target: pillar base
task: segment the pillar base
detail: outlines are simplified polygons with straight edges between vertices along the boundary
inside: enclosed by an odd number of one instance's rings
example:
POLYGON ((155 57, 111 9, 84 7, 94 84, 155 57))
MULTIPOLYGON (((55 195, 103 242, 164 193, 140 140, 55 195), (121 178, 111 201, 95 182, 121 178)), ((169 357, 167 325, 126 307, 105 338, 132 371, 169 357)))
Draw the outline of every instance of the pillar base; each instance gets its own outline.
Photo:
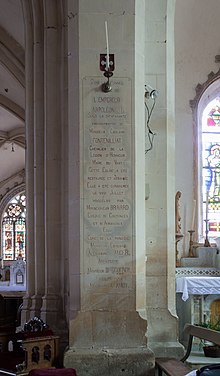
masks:
POLYGON ((155 360, 153 352, 148 347, 142 347, 123 349, 111 349, 107 348, 97 349, 81 349, 72 347, 67 350, 64 355, 64 367, 69 368, 75 368, 78 376, 84 376, 88 375, 93 376, 98 376, 102 375, 111 376, 129 375, 136 376, 154 376, 155 360))
POLYGON ((164 342, 151 342, 150 344, 151 348, 155 355, 155 357, 168 357, 181 358, 184 356, 185 350, 183 345, 177 341, 168 341, 164 342))
POLYGON ((34 316, 40 317, 40 313, 42 304, 42 295, 36 294, 35 296, 34 294, 31 298, 32 303, 30 309, 30 316, 31 318, 36 317, 34 316))
POLYGON ((57 326, 63 316, 61 301, 61 297, 59 295, 53 294, 47 294, 42 297, 41 318, 44 322, 48 324, 55 332, 57 327, 57 326))
POLYGON ((30 312, 31 302, 31 298, 27 293, 23 298, 23 305, 21 313, 21 327, 23 327, 26 322, 30 319, 30 312))

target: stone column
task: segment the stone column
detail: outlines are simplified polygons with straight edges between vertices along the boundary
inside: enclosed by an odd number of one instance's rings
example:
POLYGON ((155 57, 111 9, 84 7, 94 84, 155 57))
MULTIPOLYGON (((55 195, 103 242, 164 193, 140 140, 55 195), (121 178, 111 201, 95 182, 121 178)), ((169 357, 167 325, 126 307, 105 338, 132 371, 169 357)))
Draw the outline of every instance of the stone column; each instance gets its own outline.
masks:
POLYGON ((156 135, 154 140, 153 147, 146 155, 146 181, 150 187, 150 194, 146 204, 146 281, 147 287, 146 291, 149 345, 154 352, 156 356, 172 356, 181 357, 183 353, 183 347, 178 341, 178 321, 175 304, 175 216, 175 117, 175 98, 174 35, 175 0, 158 0, 156 8, 153 2, 149 2, 148 9, 146 13, 146 23, 150 25, 149 32, 146 36, 146 55, 148 59, 146 66, 146 82, 159 90, 159 94, 150 126, 156 135), (153 30, 161 30, 157 35, 153 30))
POLYGON ((34 204, 35 210, 34 214, 35 222, 35 228, 34 235, 35 239, 34 243, 35 269, 35 293, 32 297, 31 316, 40 316, 40 311, 42 304, 42 297, 44 293, 45 277, 45 247, 44 238, 45 234, 44 213, 44 41, 43 18, 44 20, 42 5, 40 2, 33 2, 34 38, 33 50, 34 56, 34 107, 34 204))
POLYGON ((53 0, 43 0, 44 12, 44 108, 44 165, 45 171, 44 190, 45 210, 44 214, 45 218, 45 292, 43 298, 43 304, 41 310, 41 318, 52 325, 59 322, 58 318, 62 316, 61 295, 61 270, 62 266, 61 257, 61 163, 61 116, 60 95, 61 85, 60 87, 61 73, 61 26, 59 22, 59 9, 53 0))
POLYGON ((43 22, 44 16, 41 2, 31 2, 23 1, 23 7, 26 30, 25 34, 26 38, 26 123, 27 145, 26 159, 27 189, 27 268, 27 285, 28 291, 27 295, 24 299, 24 307, 22 314, 26 311, 26 322, 29 317, 40 316, 40 311, 42 303, 42 296, 44 293, 45 279, 44 222, 44 64, 44 27, 43 22))
MULTIPOLYGON (((139 73, 143 77, 143 48, 141 61, 136 57, 134 49, 136 22, 141 22, 144 26, 144 2, 139 1, 136 9, 134 0, 124 1, 114 1, 110 3, 96 2, 93 6, 89 0, 80 3, 77 10, 74 0, 69 2, 69 55, 74 54, 74 34, 77 29, 79 39, 79 64, 78 73, 73 58, 69 61, 70 82, 69 105, 69 128, 70 140, 76 152, 70 154, 69 175, 75 177, 74 187, 70 186, 70 195, 69 220, 75 218, 79 225, 75 228, 71 222, 69 257, 70 290, 69 325, 70 332, 69 341, 70 348, 65 354, 64 361, 65 367, 75 367, 79 376, 87 374, 94 376, 107 374, 116 376, 123 372, 136 375, 151 375, 153 371, 154 359, 152 352, 148 349, 146 336, 147 322, 141 318, 136 308, 137 274, 137 255, 144 257, 144 244, 143 231, 139 232, 137 217, 144 218, 144 205, 137 205, 136 189, 138 184, 144 185, 144 179, 140 177, 140 170, 135 168, 144 161, 143 136, 141 141, 142 157, 136 150, 136 137, 144 134, 136 132, 136 127, 144 128, 144 124, 135 124, 136 114, 134 90, 135 86, 135 68, 142 67, 139 73), (107 17, 108 25, 110 51, 115 54, 115 67, 114 76, 110 79, 111 91, 103 92, 102 85, 106 80, 99 68, 99 54, 105 52, 106 45, 105 32, 105 21, 107 17), (78 89, 79 93, 79 109, 75 105, 73 92, 78 89), (79 123, 74 113, 79 112, 79 123), (136 18, 136 12, 143 15, 136 18)), ((144 111, 144 97, 142 88, 140 111, 144 111)), ((144 203, 143 188, 140 199, 144 203)), ((144 89, 144 80, 140 83, 144 89)))
POLYGON ((27 93, 26 118, 27 140, 27 183, 28 215, 28 284, 28 293, 24 300, 23 323, 31 316, 38 315, 54 329, 58 332, 61 326, 61 318, 63 318, 63 308, 61 304, 63 289, 63 285, 61 280, 62 272, 61 247, 61 201, 61 115, 62 107, 60 99, 61 93, 61 83, 64 67, 62 60, 61 44, 63 27, 62 16, 62 7, 65 2, 56 2, 52 0, 40 1, 22 1, 26 28, 26 87, 27 93))
POLYGON ((30 317, 31 296, 35 293, 35 288, 34 284, 35 280, 34 246, 34 194, 33 196, 34 188, 34 173, 33 169, 34 159, 34 147, 33 114, 33 52, 32 48, 33 42, 33 35, 31 7, 29 1, 22 0, 22 3, 24 18, 26 45, 25 54, 25 71, 26 93, 25 124, 26 122, 26 141, 27 147, 25 156, 26 160, 26 186, 27 208, 27 243, 27 292, 23 299, 23 308, 21 314, 21 323, 24 324, 30 317))

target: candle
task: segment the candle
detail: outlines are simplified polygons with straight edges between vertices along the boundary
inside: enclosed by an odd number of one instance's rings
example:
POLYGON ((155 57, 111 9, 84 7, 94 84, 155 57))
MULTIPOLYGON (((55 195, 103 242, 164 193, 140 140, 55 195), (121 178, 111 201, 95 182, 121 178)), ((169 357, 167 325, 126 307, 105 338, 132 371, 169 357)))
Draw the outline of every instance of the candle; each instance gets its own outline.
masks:
POLYGON ((106 70, 109 70, 109 49, 108 34, 108 28, 107 21, 105 21, 105 26, 106 42, 106 70))
POLYGON ((196 205, 196 200, 193 200, 193 204, 192 219, 191 230, 194 230, 195 221, 195 217, 196 205))

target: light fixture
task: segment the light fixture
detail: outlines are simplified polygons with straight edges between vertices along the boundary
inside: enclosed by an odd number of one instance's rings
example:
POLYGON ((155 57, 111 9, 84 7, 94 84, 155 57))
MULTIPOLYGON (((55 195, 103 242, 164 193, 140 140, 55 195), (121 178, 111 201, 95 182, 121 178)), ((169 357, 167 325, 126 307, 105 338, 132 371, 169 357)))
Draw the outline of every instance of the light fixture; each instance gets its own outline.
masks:
POLYGON ((155 99, 157 98, 159 94, 158 90, 154 89, 148 84, 146 84, 145 87, 145 98, 147 99, 152 98, 150 99, 155 99))
POLYGON ((109 78, 110 80, 110 77, 114 76, 113 75, 113 71, 112 73, 109 69, 108 71, 104 72, 104 76, 108 79, 107 80, 106 82, 102 84, 102 91, 107 93, 111 91, 112 89, 110 82, 109 78))
POLYGON ((101 54, 100 57, 100 70, 103 71, 104 71, 104 75, 107 79, 107 81, 106 82, 102 84, 102 91, 106 93, 110 92, 112 90, 110 82, 110 78, 113 76, 114 66, 114 54, 110 54, 109 51, 108 29, 107 21, 105 21, 105 26, 106 46, 106 54, 101 54))

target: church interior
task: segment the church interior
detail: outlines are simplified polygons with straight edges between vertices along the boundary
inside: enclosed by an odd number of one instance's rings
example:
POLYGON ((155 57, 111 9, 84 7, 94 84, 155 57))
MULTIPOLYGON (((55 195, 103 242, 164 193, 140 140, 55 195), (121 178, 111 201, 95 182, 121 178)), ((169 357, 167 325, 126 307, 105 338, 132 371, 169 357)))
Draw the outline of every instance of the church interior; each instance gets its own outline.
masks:
MULTIPOLYGON (((220 331, 220 87, 219 0, 0 0, 0 230, 0 369, 12 369, 7 353, 16 351, 15 339, 24 334, 26 346, 32 353, 30 363, 19 370, 24 375, 34 368, 51 366, 51 358, 57 356, 60 367, 76 369, 77 376, 155 375, 155 358, 168 356, 181 359, 185 351, 186 342, 184 327, 187 322, 220 331), (45 333, 48 343, 42 338, 27 340, 25 330, 45 333), (40 347, 44 345, 44 362, 39 361, 40 347)), ((203 354, 191 361, 192 368, 205 363, 203 354)), ((200 343, 194 343, 194 350, 200 353, 200 343)))

